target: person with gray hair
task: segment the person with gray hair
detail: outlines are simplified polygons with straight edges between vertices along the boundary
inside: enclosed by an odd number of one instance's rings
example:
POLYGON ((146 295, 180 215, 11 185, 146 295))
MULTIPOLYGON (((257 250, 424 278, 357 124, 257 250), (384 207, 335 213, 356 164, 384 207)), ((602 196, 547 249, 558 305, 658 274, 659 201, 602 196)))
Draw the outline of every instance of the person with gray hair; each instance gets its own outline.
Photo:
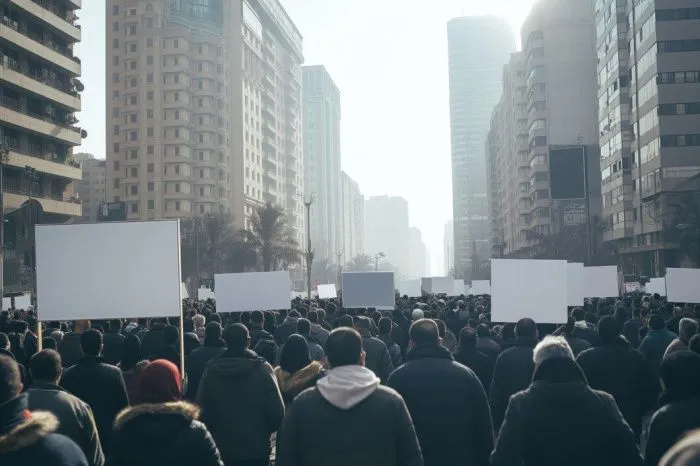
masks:
POLYGON ((679 334, 678 338, 674 339, 667 348, 664 354, 664 359, 668 358, 669 355, 679 351, 688 350, 690 340, 694 335, 698 333, 698 323, 696 320, 689 318, 682 318, 679 323, 679 334))
POLYGON ((574 359, 573 352, 564 338, 547 336, 533 350, 534 371, 530 387, 511 396, 491 460, 491 466, 508 466, 516 464, 524 466, 588 466, 594 464, 598 466, 642 466, 642 458, 632 430, 623 417, 612 396, 604 392, 591 389, 583 372, 574 359))

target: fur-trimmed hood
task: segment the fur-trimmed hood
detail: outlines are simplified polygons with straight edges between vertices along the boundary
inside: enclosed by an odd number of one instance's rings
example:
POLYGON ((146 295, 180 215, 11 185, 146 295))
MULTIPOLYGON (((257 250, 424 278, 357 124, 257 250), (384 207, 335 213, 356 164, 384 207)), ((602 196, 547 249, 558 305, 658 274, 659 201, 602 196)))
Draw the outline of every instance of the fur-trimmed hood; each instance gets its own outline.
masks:
POLYGON ((200 410, 198 406, 185 402, 181 401, 179 402, 173 402, 157 404, 142 404, 126 408, 119 413, 115 420, 114 427, 115 431, 121 430, 125 424, 142 416, 151 415, 156 415, 177 416, 181 417, 188 422, 198 419, 200 410))
POLYGON ((35 444, 48 435, 56 431, 58 427, 59 423, 56 417, 52 414, 48 412, 37 411, 31 413, 30 417, 25 421, 15 427, 5 435, 0 436, 0 455, 5 454, 29 447, 35 444))
POLYGON ((321 365, 318 361, 313 361, 303 368, 292 374, 285 371, 280 367, 277 367, 274 372, 281 392, 286 402, 291 402, 293 398, 307 388, 313 386, 318 378, 322 376, 323 369, 321 365))

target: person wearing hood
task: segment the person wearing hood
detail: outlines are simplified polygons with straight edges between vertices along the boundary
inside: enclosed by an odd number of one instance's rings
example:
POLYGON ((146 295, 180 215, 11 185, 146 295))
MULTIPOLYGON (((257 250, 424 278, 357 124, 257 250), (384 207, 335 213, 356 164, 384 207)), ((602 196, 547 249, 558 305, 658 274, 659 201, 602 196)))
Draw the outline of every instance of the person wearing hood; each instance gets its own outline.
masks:
POLYGON ((194 350, 188 355, 185 366, 188 376, 188 380, 187 391, 185 395, 185 399, 193 401, 196 397, 200 382, 203 374, 208 363, 226 350, 226 344, 222 337, 222 328, 220 324, 212 321, 206 325, 205 330, 204 342, 203 346, 194 350))
POLYGON ((275 334, 275 340, 278 345, 279 346, 283 345, 288 337, 292 334, 296 333, 297 321, 301 317, 298 311, 292 309, 287 315, 281 324, 277 328, 275 334))
POLYGON ((682 318, 679 323, 679 329, 678 338, 675 338, 669 345, 664 354, 664 359, 673 353, 679 351, 688 350, 690 340, 698 331, 698 323, 696 320, 689 318, 682 318))
POLYGON ((595 389, 605 391, 614 397, 622 413, 634 432, 637 439, 641 436, 643 418, 646 413, 652 409, 660 392, 659 380, 650 364, 639 351, 633 349, 630 345, 621 335, 621 327, 613 316, 604 316, 598 324, 601 345, 584 351, 577 357, 577 361, 584 372, 591 387, 595 389))
POLYGON ((571 311, 571 317, 573 317, 575 324, 571 335, 577 338, 580 338, 589 342, 591 346, 597 346, 599 343, 599 337, 595 327, 586 320, 587 313, 581 308, 576 307, 571 311))
POLYGON ((78 363, 82 359, 83 355, 81 351, 80 338, 82 333, 89 329, 91 324, 89 320, 78 320, 73 323, 73 331, 65 334, 63 338, 58 345, 58 351, 61 357, 62 363, 64 368, 68 368, 78 363))
POLYGON ((700 355, 689 351, 677 351, 665 358, 661 365, 660 373, 664 388, 660 401, 661 408, 653 415, 649 427, 645 455, 645 466, 656 466, 662 457, 686 432, 700 428, 700 355))
POLYGON ((497 433, 503 420, 510 397, 517 392, 528 387, 531 380, 534 367, 532 356, 533 349, 537 343, 538 337, 537 325, 532 319, 523 318, 516 323, 514 332, 516 339, 514 345, 500 354, 497 359, 495 365, 489 393, 494 429, 497 433))
POLYGON ((168 360, 154 360, 145 368, 141 382, 141 404, 128 408, 119 413, 114 423, 113 448, 109 460, 110 466, 147 466, 156 465, 179 466, 199 465, 204 466, 223 466, 218 449, 206 426, 198 420, 199 408, 191 404, 181 401, 181 378, 177 366, 168 360))
POLYGON ((125 339, 121 349, 121 353, 120 362, 118 366, 122 373, 130 405, 135 403, 139 400, 140 382, 143 370, 150 363, 142 357, 140 339, 134 334, 129 334, 125 339))
POLYGON ((279 428, 284 416, 284 403, 276 381, 272 367, 265 360, 249 349, 250 337, 247 329, 243 324, 238 323, 227 326, 223 335, 228 349, 207 364, 198 389, 196 400, 201 409, 201 420, 209 429, 220 450, 225 465, 235 465, 244 464, 249 466, 268 465, 271 449, 270 437, 279 428))
POLYGON ((0 464, 11 466, 32 466, 36 465, 67 466, 89 466, 85 456, 77 444, 66 436, 56 433, 58 421, 52 413, 39 411, 33 412, 28 411, 28 394, 20 394, 23 388, 17 364, 14 360, 4 355, 0 355, 0 464))
POLYGON ((264 313, 261 311, 253 311, 250 316, 249 331, 250 331, 251 343, 250 347, 255 348, 260 340, 270 340, 274 341, 274 336, 263 328, 264 324, 264 313))
POLYGON ((319 314, 317 310, 313 310, 308 312, 308 320, 310 321, 311 327, 310 333, 312 338, 314 338, 323 348, 330 332, 321 325, 319 323, 319 314))
POLYGON ((683 437, 666 453, 658 464, 658 466, 700 466, 700 430, 695 430, 683 437))
POLYGON ((422 319, 413 323, 409 331, 409 349, 407 353, 407 362, 393 372, 388 379, 387 385, 395 390, 404 398, 416 430, 426 466, 461 465, 488 466, 493 445, 493 431, 489 406, 483 386, 473 371, 454 361, 449 351, 440 344, 439 330, 435 322, 429 319, 422 319))
POLYGON ((370 330, 370 319, 362 316, 358 316, 353 321, 353 325, 363 338, 363 347, 366 354, 366 367, 374 372, 384 384, 394 368, 391 357, 385 343, 381 340, 372 336, 370 330))
POLYGON ((326 376, 319 380, 314 387, 307 389, 295 398, 277 436, 276 466, 423 466, 421 452, 411 418, 402 397, 392 389, 381 385, 378 377, 364 366, 365 356, 362 347, 362 336, 353 328, 341 327, 331 332, 326 343, 327 362, 330 368, 326 376))
POLYGON ((533 359, 535 367, 530 387, 511 396, 504 420, 491 459, 491 466, 558 466, 564 464, 568 466, 642 466, 642 460, 633 432, 624 419, 611 394, 591 389, 581 368, 576 364, 572 351, 564 338, 548 336, 534 348, 533 359))
POLYGON ((649 331, 643 339, 639 347, 639 351, 646 357, 647 361, 651 364, 655 371, 658 371, 665 352, 670 344, 676 339, 676 334, 668 330, 662 316, 658 314, 652 314, 649 319, 649 331))
POLYGON ((284 401, 287 406, 292 402, 297 395, 307 388, 315 385, 318 379, 325 375, 321 363, 310 358, 308 341, 302 335, 294 334, 288 338, 287 343, 282 347, 280 358, 280 366, 275 369, 275 376, 284 401))
POLYGON ((102 466, 105 461, 91 408, 81 400, 67 392, 58 385, 62 372, 60 356, 55 350, 45 349, 31 357, 30 369, 34 382, 27 391, 28 399, 28 410, 33 411, 47 411, 54 415, 59 422, 57 432, 73 440, 81 449, 85 455, 90 466, 102 466))
POLYGON ((4 355, 13 360, 17 363, 20 372, 21 380, 23 386, 29 386, 29 375, 25 366, 17 361, 14 355, 10 350, 11 346, 10 340, 7 334, 0 332, 0 355, 4 355))
POLYGON ((453 354, 455 361, 469 368, 476 374, 485 390, 490 386, 493 374, 494 364, 492 360, 486 355, 476 349, 476 341, 477 337, 473 328, 465 327, 460 331, 459 344, 459 348, 457 352, 453 354))

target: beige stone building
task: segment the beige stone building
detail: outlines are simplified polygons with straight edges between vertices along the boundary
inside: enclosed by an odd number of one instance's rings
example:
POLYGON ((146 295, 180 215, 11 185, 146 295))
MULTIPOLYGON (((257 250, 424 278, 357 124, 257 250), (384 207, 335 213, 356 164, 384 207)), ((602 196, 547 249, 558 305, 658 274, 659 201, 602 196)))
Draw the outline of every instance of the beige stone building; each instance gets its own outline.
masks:
POLYGON ((269 202, 284 208, 300 242, 304 241, 303 168, 300 125, 302 37, 277 0, 108 0, 106 18, 107 116, 107 178, 108 200, 125 201, 129 219, 181 218, 213 212, 231 212, 238 223, 244 227, 256 206, 269 202))
POLYGON ((98 218, 98 210, 100 205, 106 201, 106 161, 103 159, 96 159, 92 154, 82 153, 74 155, 74 160, 79 163, 82 171, 82 180, 77 185, 77 193, 82 205, 82 222, 96 222, 98 218))

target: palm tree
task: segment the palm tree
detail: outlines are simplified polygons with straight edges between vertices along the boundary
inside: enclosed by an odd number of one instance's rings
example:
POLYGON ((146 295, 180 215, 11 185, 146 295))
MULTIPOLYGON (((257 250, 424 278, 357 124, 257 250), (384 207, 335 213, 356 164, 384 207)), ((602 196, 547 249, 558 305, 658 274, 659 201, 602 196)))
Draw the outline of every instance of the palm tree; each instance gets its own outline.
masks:
POLYGON ((239 237, 248 251, 256 254, 258 266, 264 271, 278 270, 291 264, 298 263, 300 259, 300 250, 292 229, 288 226, 285 212, 280 207, 267 203, 263 206, 257 207, 249 223, 249 229, 239 230, 239 237))
POLYGON ((352 259, 345 267, 345 271, 350 272, 359 272, 374 271, 374 260, 372 257, 362 254, 364 255, 359 255, 352 259))
POLYGON ((320 260, 315 260, 312 264, 312 280, 317 281, 322 284, 335 283, 337 275, 338 268, 336 264, 332 264, 326 259, 324 258, 320 260))

